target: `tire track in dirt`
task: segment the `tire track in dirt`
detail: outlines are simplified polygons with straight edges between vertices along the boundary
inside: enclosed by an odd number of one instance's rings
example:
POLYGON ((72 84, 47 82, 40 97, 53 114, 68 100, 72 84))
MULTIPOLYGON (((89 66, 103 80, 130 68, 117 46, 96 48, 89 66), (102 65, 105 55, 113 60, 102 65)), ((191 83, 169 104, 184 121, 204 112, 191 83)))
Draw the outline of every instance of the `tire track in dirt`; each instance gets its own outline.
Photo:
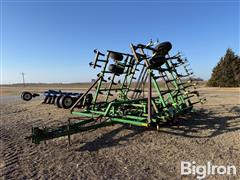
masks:
POLYGON ((26 179, 33 178, 37 177, 38 173, 38 169, 37 168, 36 163, 32 162, 32 156, 33 156, 37 153, 36 151, 32 151, 31 153, 26 156, 26 154, 24 151, 24 144, 23 140, 18 138, 22 138, 22 137, 14 134, 9 130, 1 126, 0 131, 0 141, 1 145, 0 162, 0 179, 16 179, 16 177, 26 179))
POLYGON ((16 142, 13 141, 13 137, 12 137, 10 132, 7 130, 1 127, 0 131, 1 145, 1 165, 2 165, 0 170, 1 174, 1 178, 10 179, 14 179, 14 177, 18 177, 20 175, 19 160, 19 155, 21 152, 21 147, 14 143, 16 142))
POLYGON ((35 147, 23 137, 30 135, 31 126, 41 125, 43 120, 41 117, 47 107, 42 107, 37 111, 32 111, 32 107, 19 107, 16 105, 15 109, 11 106, 4 107, 5 111, 1 112, 0 135, 0 141, 1 145, 0 152, 0 179, 16 179, 16 177, 19 179, 36 179, 44 177, 48 177, 52 178, 57 177, 57 172, 52 172, 50 176, 41 170, 40 166, 44 163, 42 161, 43 153, 39 152, 39 148, 35 147))
POLYGON ((36 121, 31 117, 38 117, 36 112, 32 113, 29 109, 24 110, 17 108, 18 114, 18 118, 12 118, 14 111, 9 108, 7 113, 4 113, 2 117, 1 115, 0 138, 1 147, 0 150, 0 179, 16 179, 16 177, 20 179, 35 179, 39 176, 38 167, 38 163, 40 160, 37 154, 37 149, 33 148, 25 148, 29 146, 29 142, 23 138, 30 133, 31 127, 28 123, 28 121, 36 121), (34 161, 37 160, 37 162, 34 161))

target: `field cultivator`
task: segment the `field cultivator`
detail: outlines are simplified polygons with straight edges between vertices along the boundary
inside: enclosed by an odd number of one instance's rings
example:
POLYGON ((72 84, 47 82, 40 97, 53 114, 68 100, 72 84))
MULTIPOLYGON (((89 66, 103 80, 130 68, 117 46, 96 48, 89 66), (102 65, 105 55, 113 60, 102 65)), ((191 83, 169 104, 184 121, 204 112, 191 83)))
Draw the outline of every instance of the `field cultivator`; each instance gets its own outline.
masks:
POLYGON ((194 103, 203 103, 204 99, 199 98, 199 94, 196 90, 196 83, 193 82, 193 74, 189 68, 189 64, 187 60, 182 58, 180 54, 172 56, 169 53, 172 47, 171 42, 155 43, 151 42, 146 45, 142 44, 135 45, 131 44, 131 54, 113 51, 109 50, 104 54, 99 51, 95 50, 95 60, 89 64, 92 68, 100 70, 95 81, 84 94, 80 95, 70 109, 72 115, 69 119, 67 124, 56 128, 45 128, 33 127, 31 138, 33 142, 37 144, 42 141, 59 137, 66 136, 70 137, 71 134, 98 128, 118 123, 122 123, 139 126, 159 128, 164 123, 175 123, 178 117, 192 111, 194 103), (85 106, 79 106, 79 103, 86 100, 90 92, 94 92, 91 100, 85 106), (73 122, 73 119, 78 120, 73 122))

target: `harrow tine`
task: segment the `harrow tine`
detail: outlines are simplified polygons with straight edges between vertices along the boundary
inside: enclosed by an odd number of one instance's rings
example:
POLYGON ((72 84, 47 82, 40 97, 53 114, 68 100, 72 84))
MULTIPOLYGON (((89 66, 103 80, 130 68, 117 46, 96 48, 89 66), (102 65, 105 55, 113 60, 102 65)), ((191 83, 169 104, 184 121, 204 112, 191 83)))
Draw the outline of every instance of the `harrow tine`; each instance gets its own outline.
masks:
POLYGON ((185 100, 190 99, 196 95, 192 95, 190 96, 184 97, 185 100))

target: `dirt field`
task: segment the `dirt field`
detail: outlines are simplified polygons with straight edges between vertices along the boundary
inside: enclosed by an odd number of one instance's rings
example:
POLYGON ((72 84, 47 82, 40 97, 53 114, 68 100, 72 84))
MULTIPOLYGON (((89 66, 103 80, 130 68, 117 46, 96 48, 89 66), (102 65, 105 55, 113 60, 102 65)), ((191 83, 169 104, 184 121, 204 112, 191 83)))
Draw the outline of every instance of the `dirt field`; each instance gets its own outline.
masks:
MULTIPOLYGON (((68 147, 68 142, 66 137, 48 141, 39 145, 32 144, 31 142, 24 139, 25 136, 30 135, 32 126, 50 126, 64 123, 70 115, 68 110, 58 109, 54 106, 41 104, 41 99, 37 99, 30 102, 23 102, 17 96, 11 100, 1 98, 0 108, 1 110, 1 124, 0 128, 1 134, 0 170, 2 179, 135 179, 197 179, 193 176, 180 176, 180 161, 195 161, 197 165, 205 165, 209 160, 215 165, 235 165, 237 168, 237 176, 208 176, 207 179, 240 179, 240 89, 201 88, 200 92, 208 99, 207 104, 196 106, 197 112, 189 116, 185 119, 180 120, 178 126, 166 126, 161 128, 159 132, 149 129, 120 125, 116 125, 98 129, 94 131, 80 133, 71 136, 72 145, 68 147)), ((10 88, 8 91, 13 93, 2 93, 1 95, 17 94, 16 90, 10 88)))
POLYGON ((77 83, 75 84, 26 84, 26 86, 24 86, 21 84, 15 85, 17 84, 11 85, 1 85, 0 87, 1 91, 0 92, 0 96, 9 96, 20 95, 22 91, 27 91, 39 93, 46 91, 49 89, 59 90, 60 89, 66 91, 79 91, 87 89, 90 85, 92 83, 77 83))

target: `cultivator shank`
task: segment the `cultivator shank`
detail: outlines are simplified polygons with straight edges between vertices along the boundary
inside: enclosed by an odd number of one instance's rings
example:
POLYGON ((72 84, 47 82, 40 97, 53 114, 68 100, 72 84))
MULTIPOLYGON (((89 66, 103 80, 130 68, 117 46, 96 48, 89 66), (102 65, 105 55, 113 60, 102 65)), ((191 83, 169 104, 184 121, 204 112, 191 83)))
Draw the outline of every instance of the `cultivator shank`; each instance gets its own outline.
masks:
POLYGON ((79 97, 71 108, 72 119, 76 119, 78 122, 73 122, 69 119, 68 124, 54 129, 47 129, 33 128, 31 139, 34 143, 62 136, 69 136, 75 133, 89 130, 117 123, 124 123, 138 126, 153 127, 159 127, 162 123, 169 122, 175 122, 179 115, 191 112, 194 104, 205 101, 199 97, 199 93, 196 90, 196 85, 191 78, 193 74, 189 68, 188 60, 182 58, 180 54, 170 56, 169 53, 172 47, 171 42, 165 42, 161 43, 156 46, 151 41, 148 45, 141 44, 135 45, 131 44, 131 54, 113 51, 109 51, 105 54, 95 50, 95 59, 89 65, 95 69, 100 69, 96 81, 92 84, 88 90, 79 97), (78 103, 84 99, 90 91, 94 92, 92 101, 86 106, 81 108, 77 107, 78 103))

